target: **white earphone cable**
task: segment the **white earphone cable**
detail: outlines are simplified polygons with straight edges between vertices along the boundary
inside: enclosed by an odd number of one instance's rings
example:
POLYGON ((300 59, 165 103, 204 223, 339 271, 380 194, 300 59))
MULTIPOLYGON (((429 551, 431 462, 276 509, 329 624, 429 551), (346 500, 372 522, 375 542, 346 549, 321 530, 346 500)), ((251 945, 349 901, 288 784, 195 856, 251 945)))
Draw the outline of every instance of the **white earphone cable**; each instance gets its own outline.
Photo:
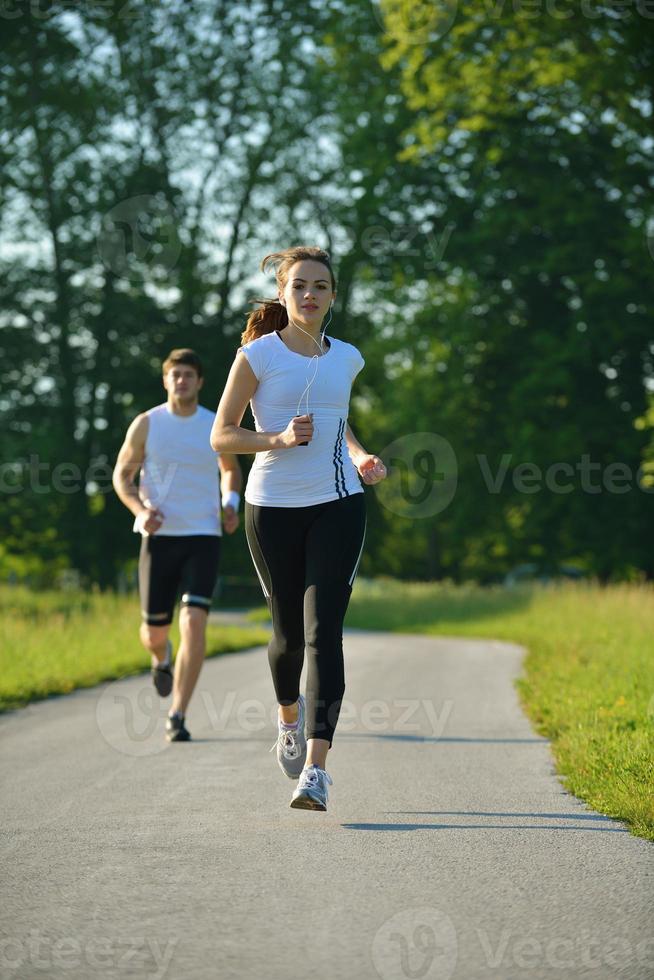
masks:
POLYGON ((299 399, 296 415, 301 415, 300 410, 302 399, 306 396, 306 410, 305 414, 309 416, 309 391, 317 375, 319 357, 325 354, 322 348, 325 332, 327 327, 331 321, 331 307, 330 305, 329 315, 330 319, 325 324, 322 329, 320 339, 320 343, 310 334, 291 319, 290 314, 288 317, 289 321, 292 325, 311 338, 314 343, 320 350, 320 355, 316 354, 312 356, 311 361, 315 361, 314 372, 312 377, 307 384, 299 399))

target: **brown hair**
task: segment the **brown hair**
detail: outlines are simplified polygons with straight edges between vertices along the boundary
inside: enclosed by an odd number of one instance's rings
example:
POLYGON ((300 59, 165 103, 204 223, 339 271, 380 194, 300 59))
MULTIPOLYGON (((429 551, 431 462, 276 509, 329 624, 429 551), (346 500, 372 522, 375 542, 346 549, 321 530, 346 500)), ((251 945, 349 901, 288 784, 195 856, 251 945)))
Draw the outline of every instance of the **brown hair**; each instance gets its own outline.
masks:
POLYGON ((189 348, 173 349, 162 364, 162 371, 164 375, 174 366, 181 364, 193 367, 196 371, 199 378, 203 377, 202 365, 199 356, 191 349, 189 348))
MULTIPOLYGON (((294 246, 284 250, 267 255, 260 264, 261 271, 266 272, 269 266, 274 267, 277 284, 283 290, 287 282, 289 270, 296 262, 304 260, 313 260, 324 264, 329 270, 333 293, 337 288, 329 254, 323 249, 313 246, 294 246)), ((287 309, 276 299, 266 299, 254 298, 248 302, 264 304, 248 314, 246 327, 241 336, 241 344, 243 345, 265 334, 284 328, 288 323, 287 309)))

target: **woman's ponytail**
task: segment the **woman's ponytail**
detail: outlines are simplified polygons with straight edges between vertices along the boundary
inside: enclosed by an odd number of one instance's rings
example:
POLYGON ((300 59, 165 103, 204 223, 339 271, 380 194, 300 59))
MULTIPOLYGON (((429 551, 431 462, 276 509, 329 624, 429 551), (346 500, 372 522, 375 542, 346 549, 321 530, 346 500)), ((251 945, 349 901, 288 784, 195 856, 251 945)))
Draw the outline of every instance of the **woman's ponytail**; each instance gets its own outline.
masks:
POLYGON ((286 309, 277 299, 255 299, 248 302, 264 304, 251 312, 248 316, 246 327, 241 337, 241 346, 268 333, 282 329, 288 324, 288 317, 286 309))

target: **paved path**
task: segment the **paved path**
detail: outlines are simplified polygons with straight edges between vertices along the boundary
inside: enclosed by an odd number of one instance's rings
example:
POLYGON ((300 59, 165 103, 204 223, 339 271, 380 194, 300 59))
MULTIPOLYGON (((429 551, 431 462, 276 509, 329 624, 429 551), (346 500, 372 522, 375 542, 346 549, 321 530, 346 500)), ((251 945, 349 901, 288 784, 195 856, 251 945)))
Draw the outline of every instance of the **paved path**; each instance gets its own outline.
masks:
POLYGON ((270 623, 261 623, 253 622, 247 618, 248 610, 240 609, 223 609, 210 612, 209 619, 211 624, 218 626, 222 625, 229 626, 235 626, 251 628, 261 627, 265 628, 270 623))
POLYGON ((649 980, 654 976, 654 847, 567 795, 554 773, 548 742, 536 736, 520 710, 511 680, 520 672, 522 650, 510 644, 347 631, 345 639, 348 689, 328 768, 334 780, 327 814, 290 810, 291 782, 280 772, 270 748, 275 738, 272 690, 264 648, 207 661, 188 720, 194 742, 169 746, 162 740, 163 716, 145 675, 40 703, 0 718, 4 786, 2 822, 4 890, 0 976, 56 978, 165 977, 175 980, 234 978, 245 980, 463 980, 569 980, 573 978, 649 980))

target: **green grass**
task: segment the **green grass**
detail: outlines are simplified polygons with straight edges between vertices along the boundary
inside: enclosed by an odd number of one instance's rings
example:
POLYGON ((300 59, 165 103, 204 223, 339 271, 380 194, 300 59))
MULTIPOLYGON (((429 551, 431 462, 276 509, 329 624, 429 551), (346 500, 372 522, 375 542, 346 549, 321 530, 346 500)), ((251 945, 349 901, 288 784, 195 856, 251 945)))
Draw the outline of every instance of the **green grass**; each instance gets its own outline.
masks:
MULTIPOLYGON (((382 630, 498 639, 519 643, 527 649, 523 675, 516 683, 520 700, 536 731, 551 740, 558 771, 567 789, 596 810, 626 822, 635 834, 654 841, 654 586, 627 584, 602 587, 595 583, 567 583, 509 589, 445 583, 404 583, 380 579, 356 582, 345 625, 382 630)), ((256 610, 255 621, 267 619, 267 609, 256 610)))
MULTIPOLYGON (((67 693, 77 688, 91 686, 105 680, 149 670, 150 658, 137 639, 140 616, 138 598, 133 596, 55 592, 33 593, 24 588, 0 587, 0 710, 14 708, 50 695, 67 693)), ((255 626, 251 629, 209 626, 207 632, 207 656, 213 656, 267 642, 269 633, 255 626)), ((174 642, 179 638, 176 622, 171 631, 174 642)))

